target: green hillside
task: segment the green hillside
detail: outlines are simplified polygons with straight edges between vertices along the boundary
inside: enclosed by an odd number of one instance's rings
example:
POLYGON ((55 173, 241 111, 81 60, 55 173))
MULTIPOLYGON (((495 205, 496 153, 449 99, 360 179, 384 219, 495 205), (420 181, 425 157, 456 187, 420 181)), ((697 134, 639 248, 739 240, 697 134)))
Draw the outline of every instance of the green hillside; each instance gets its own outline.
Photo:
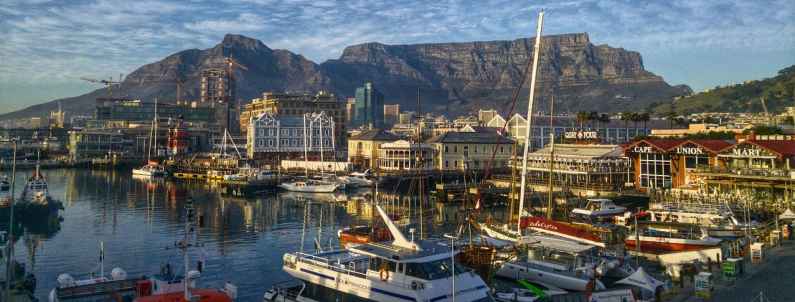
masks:
POLYGON ((659 103, 650 105, 650 111, 657 115, 666 115, 672 112, 671 105, 678 114, 685 114, 703 112, 764 112, 760 98, 764 98, 768 109, 771 114, 782 111, 785 106, 795 106, 795 64, 779 71, 777 76, 761 80, 748 81, 742 84, 716 88, 706 92, 701 92, 685 98, 681 98, 673 102, 659 103))

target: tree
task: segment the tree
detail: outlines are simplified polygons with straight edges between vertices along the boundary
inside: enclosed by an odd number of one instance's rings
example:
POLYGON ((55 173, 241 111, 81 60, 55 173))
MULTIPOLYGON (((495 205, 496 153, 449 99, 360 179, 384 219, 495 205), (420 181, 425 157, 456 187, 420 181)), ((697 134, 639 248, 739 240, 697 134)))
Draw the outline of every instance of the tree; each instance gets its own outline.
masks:
POLYGON ((580 130, 584 129, 583 128, 583 124, 587 121, 588 121, 589 115, 589 113, 584 111, 579 111, 581 112, 577 112, 576 116, 577 122, 578 122, 580 126, 580 130))
POLYGON ((639 121, 642 121, 643 123, 643 128, 646 129, 647 129, 647 122, 650 121, 650 113, 646 112, 639 114, 639 121))
POLYGON ((627 128, 629 120, 630 122, 631 120, 631 118, 632 112, 626 111, 620 113, 620 120, 624 122, 624 128, 627 128))
POLYGON ((594 111, 592 111, 588 113, 588 121, 592 122, 591 123, 591 124, 592 129, 594 126, 593 122, 595 121, 598 123, 599 116, 598 112, 594 111))

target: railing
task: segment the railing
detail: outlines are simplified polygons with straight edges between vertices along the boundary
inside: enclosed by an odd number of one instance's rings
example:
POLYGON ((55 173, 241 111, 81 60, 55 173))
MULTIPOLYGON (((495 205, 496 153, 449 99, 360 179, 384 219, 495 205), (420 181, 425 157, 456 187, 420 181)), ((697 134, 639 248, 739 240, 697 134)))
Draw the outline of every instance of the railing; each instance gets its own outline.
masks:
POLYGON ((304 253, 298 252, 295 253, 297 261, 309 264, 318 266, 338 272, 343 273, 361 278, 366 278, 366 273, 362 273, 355 270, 349 269, 346 265, 341 262, 336 262, 326 258, 304 253))
POLYGON ((790 178, 790 171, 782 169, 763 169, 743 168, 731 169, 719 167, 700 167, 695 169, 694 173, 702 173, 725 174, 732 174, 742 176, 748 176, 771 177, 779 177, 790 178))

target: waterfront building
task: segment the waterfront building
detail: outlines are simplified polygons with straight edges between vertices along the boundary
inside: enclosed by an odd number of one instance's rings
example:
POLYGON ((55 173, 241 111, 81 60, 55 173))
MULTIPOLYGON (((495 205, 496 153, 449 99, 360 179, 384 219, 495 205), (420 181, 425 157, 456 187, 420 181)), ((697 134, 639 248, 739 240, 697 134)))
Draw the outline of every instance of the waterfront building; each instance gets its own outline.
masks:
POLYGON ((73 130, 69 132, 69 141, 68 146, 69 154, 69 158, 74 161, 84 159, 103 157, 112 153, 120 154, 129 152, 129 146, 133 143, 125 139, 125 135, 118 131, 102 130, 73 130))
POLYGON ((461 128, 465 126, 468 126, 477 127, 481 125, 481 123, 478 118, 479 117, 471 116, 464 116, 454 119, 452 125, 454 127, 461 128))
POLYGON ((368 169, 375 170, 377 166, 380 147, 382 144, 396 141, 400 139, 399 136, 381 129, 370 129, 348 138, 348 162, 350 162, 356 167, 360 169, 368 169))
POLYGON ((348 126, 349 125, 353 122, 355 115, 355 110, 356 98, 354 97, 348 97, 345 104, 345 122, 348 126))
MULTIPOLYGON (((554 137, 562 137, 568 132, 596 132, 598 142, 605 144, 623 144, 631 141, 636 137, 649 135, 652 128, 661 128, 665 121, 655 120, 650 121, 645 124, 634 123, 631 125, 627 122, 612 120, 607 123, 595 123, 588 125, 579 125, 576 120, 570 117, 553 117, 551 125, 549 116, 534 116, 534 123, 531 134, 532 146, 532 151, 541 148, 550 142, 550 134, 554 133, 554 137)), ((502 117, 496 116, 485 126, 495 128, 502 128, 504 124, 508 135, 513 139, 523 144, 526 136, 527 119, 519 114, 514 114, 509 120, 502 124, 502 117)))
POLYGON ((139 100, 98 98, 95 109, 95 119, 97 128, 128 128, 133 124, 142 124, 151 123, 155 116, 155 105, 157 108, 157 116, 161 119, 181 119, 191 125, 202 127, 208 127, 208 125, 216 123, 216 117, 213 108, 207 107, 197 107, 182 105, 178 105, 163 103, 146 102, 139 100))
MULTIPOLYGON (((326 117, 333 119, 336 134, 345 133, 345 113, 341 104, 337 99, 335 95, 324 91, 321 91, 316 94, 281 93, 267 92, 263 93, 261 98, 255 98, 248 104, 244 106, 241 113, 240 124, 241 129, 245 129, 244 132, 249 129, 250 119, 259 117, 262 113, 268 113, 274 116, 285 117, 289 116, 302 118, 306 113, 317 113, 324 112, 326 117)), ((341 146, 344 141, 344 135, 340 135, 337 139, 336 144, 341 146)))
POLYGON ((209 107, 214 108, 214 117, 217 125, 220 129, 215 130, 217 136, 222 136, 225 130, 227 130, 232 133, 238 133, 240 129, 235 121, 240 118, 235 105, 237 101, 236 94, 236 83, 235 78, 224 69, 216 68, 209 68, 202 71, 200 75, 200 102, 203 107, 209 107))
POLYGON ((513 153, 514 141, 497 133, 497 131, 492 129, 478 131, 474 131, 459 132, 448 132, 434 137, 428 140, 427 143, 433 145, 436 150, 436 158, 435 162, 438 170, 459 170, 468 169, 479 170, 487 168, 488 163, 492 162, 490 168, 494 169, 498 169, 507 167, 513 153))
POLYGON ((410 142, 406 140, 397 140, 399 141, 385 143, 381 144, 378 149, 377 166, 378 170, 384 172, 406 172, 429 171, 435 169, 434 161, 436 149, 430 144, 410 142))
POLYGON ((501 115, 497 114, 483 125, 487 127, 497 128, 501 128, 504 127, 507 122, 501 115))
POLYGON ((384 123, 391 126, 399 122, 400 106, 399 104, 385 104, 384 107, 384 123))
POLYGON ((305 152, 310 153, 312 157, 316 157, 323 151, 329 159, 333 159, 336 143, 335 120, 325 112, 315 113, 306 113, 302 116, 284 116, 266 112, 252 119, 247 132, 246 149, 249 158, 275 164, 281 159, 303 159, 305 152))
POLYGON ((354 126, 363 126, 371 128, 382 128, 384 120, 383 110, 384 95, 375 88, 371 82, 366 82, 363 87, 357 88, 355 93, 356 101, 356 107, 354 120, 354 126))
POLYGON ((696 183, 696 180, 691 173, 700 166, 714 166, 719 152, 733 145, 733 141, 720 140, 658 139, 643 139, 624 146, 624 154, 632 160, 634 168, 634 185, 637 190, 644 191, 651 189, 667 189, 681 187, 696 183))
MULTIPOLYGON (((548 184, 551 169, 553 184, 557 187, 565 187, 582 190, 589 192, 616 192, 622 190, 625 184, 631 180, 633 176, 632 164, 629 158, 624 155, 624 149, 619 145, 591 144, 559 144, 555 143, 553 153, 550 145, 529 154, 527 159, 529 184, 544 185, 548 184), (550 166, 550 158, 555 163, 550 166)), ((515 163, 517 170, 522 168, 521 157, 515 163)))
POLYGON ((398 123, 401 124, 411 124, 414 118, 415 112, 411 111, 407 111, 399 114, 399 119, 398 123))

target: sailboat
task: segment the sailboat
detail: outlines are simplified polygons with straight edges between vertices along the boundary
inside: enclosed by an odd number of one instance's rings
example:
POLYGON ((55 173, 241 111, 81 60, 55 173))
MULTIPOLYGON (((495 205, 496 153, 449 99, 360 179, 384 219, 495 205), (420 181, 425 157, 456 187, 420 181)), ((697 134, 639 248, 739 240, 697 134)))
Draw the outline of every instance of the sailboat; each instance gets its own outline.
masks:
POLYGON ((134 176, 147 177, 162 177, 167 175, 167 170, 157 162, 151 159, 151 155, 153 148, 157 153, 157 129, 158 125, 157 108, 157 99, 155 99, 155 108, 154 117, 152 122, 151 131, 149 139, 149 145, 147 151, 147 164, 139 168, 131 170, 134 176))
MULTIPOLYGON (((304 128, 304 145, 305 179, 301 179, 294 181, 282 183, 278 186, 288 191, 296 192, 315 193, 332 193, 338 189, 343 185, 339 182, 322 179, 310 179, 308 169, 308 146, 310 142, 308 133, 312 131, 311 126, 307 128, 307 120, 311 115, 308 113, 303 116, 304 128)), ((320 132, 322 136, 322 126, 320 132)), ((321 145, 321 154, 323 149, 321 145)), ((321 136, 321 144, 323 140, 321 136)))

